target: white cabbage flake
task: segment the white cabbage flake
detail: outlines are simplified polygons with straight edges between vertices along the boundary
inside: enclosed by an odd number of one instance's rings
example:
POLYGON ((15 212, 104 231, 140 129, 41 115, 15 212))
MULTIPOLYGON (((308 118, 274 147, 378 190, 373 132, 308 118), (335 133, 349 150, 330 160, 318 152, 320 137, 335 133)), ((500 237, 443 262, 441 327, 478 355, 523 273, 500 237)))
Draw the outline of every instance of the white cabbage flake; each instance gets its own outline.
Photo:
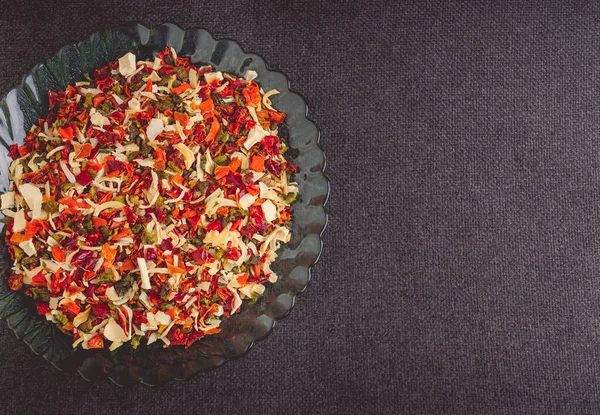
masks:
POLYGON ((146 261, 144 258, 137 258, 137 262, 140 270, 140 274, 142 282, 141 288, 147 290, 152 289, 151 285, 147 266, 146 261))
POLYGON ((267 201, 263 202, 261 206, 266 219, 269 223, 277 219, 277 209, 275 205, 270 201, 272 200, 265 200, 267 201))
POLYGON ((187 146, 183 143, 179 143, 174 146, 181 152, 181 153, 184 159, 184 161, 186 168, 187 169, 191 168, 194 162, 195 158, 193 151, 187 146))
POLYGON ((133 74, 136 70, 136 58, 133 53, 129 52, 118 60, 119 66, 119 71, 121 75, 126 76, 133 74))
POLYGON ((244 76, 244 79, 247 81, 251 81, 255 79, 258 75, 256 71, 252 70, 247 70, 244 76))
POLYGON ((218 71, 219 72, 213 72, 204 74, 205 79, 207 83, 210 83, 215 80, 219 80, 217 81, 223 80, 223 77, 222 72, 218 71))
POLYGON ((15 233, 21 232, 25 230, 25 226, 27 222, 25 218, 25 213, 23 209, 21 209, 15 213, 13 220, 14 220, 13 225, 13 232, 17 232, 15 233))
POLYGON ((250 131, 246 140, 244 143, 244 148, 249 151, 251 147, 258 143, 262 141, 264 137, 269 134, 258 124, 253 127, 250 131))
POLYGON ((99 127, 102 127, 110 124, 110 121, 104 116, 100 113, 94 108, 93 107, 90 111, 90 122, 95 125, 99 127))
POLYGON ((18 245, 24 251, 26 255, 30 256, 34 256, 37 252, 33 243, 31 239, 26 241, 22 242, 18 245))
POLYGON ((152 141, 156 139, 156 137, 162 133, 164 129, 164 124, 162 120, 157 118, 153 118, 150 122, 148 126, 146 131, 146 135, 149 141, 152 141))
MULTIPOLYGON (((19 185, 19 190, 32 212, 31 215, 32 219, 41 219, 42 195, 40 189, 33 185, 28 183, 19 185)), ((61 161, 61 163, 65 163, 61 161)))
POLYGON ((9 209, 14 208, 15 205, 14 192, 8 192, 0 196, 1 200, 1 209, 9 209))
POLYGON ((248 193, 247 193, 239 199, 238 203, 239 207, 245 210, 246 210, 257 200, 258 196, 254 196, 248 193))

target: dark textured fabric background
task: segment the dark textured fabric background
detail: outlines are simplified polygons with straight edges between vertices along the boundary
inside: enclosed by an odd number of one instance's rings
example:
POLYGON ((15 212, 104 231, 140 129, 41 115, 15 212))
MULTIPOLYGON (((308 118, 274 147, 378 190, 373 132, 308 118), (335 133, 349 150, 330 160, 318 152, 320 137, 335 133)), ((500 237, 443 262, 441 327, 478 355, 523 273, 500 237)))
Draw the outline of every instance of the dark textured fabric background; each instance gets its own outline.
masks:
POLYGON ((36 63, 55 53, 62 45, 82 39, 99 29, 136 19, 152 25, 171 20, 185 27, 204 27, 217 36, 237 39, 246 50, 263 54, 270 66, 289 75, 293 87, 308 98, 311 116, 322 129, 331 183, 330 224, 324 236, 325 249, 307 292, 299 298, 293 313, 246 357, 196 379, 153 389, 143 386, 122 390, 108 383, 91 385, 74 375, 59 373, 41 358, 35 356, 0 323, 0 410, 6 413, 85 414, 153 413, 162 414, 398 414, 445 413, 600 414, 600 154, 598 145, 600 129, 600 11, 596 3, 583 1, 512 2, 280 1, 177 1, 27 2, 1 0, 0 5, 0 90, 9 89, 36 63))

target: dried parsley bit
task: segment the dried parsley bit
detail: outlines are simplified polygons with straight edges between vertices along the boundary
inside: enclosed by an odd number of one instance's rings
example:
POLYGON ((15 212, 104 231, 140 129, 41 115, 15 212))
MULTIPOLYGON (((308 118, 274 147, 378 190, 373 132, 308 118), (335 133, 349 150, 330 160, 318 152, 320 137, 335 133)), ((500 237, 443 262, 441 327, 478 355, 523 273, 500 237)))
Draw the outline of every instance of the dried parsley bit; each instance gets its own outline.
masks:
POLYGON ((128 342, 134 350, 142 344, 190 345, 199 338, 219 332, 221 321, 239 311, 243 301, 254 301, 265 291, 265 284, 276 281, 277 276, 270 268, 280 244, 290 240, 291 205, 299 191, 292 179, 296 167, 282 156, 287 149, 277 133, 286 115, 273 109, 270 99, 278 91, 262 91, 251 70, 242 78, 206 67, 197 67, 167 48, 152 61, 138 61, 131 52, 97 70, 83 82, 49 94, 50 115, 28 133, 23 146, 11 145, 10 191, 1 197, 1 207, 6 219, 6 240, 14 262, 9 287, 24 292, 35 300, 38 312, 73 336, 73 347, 115 349, 128 342))

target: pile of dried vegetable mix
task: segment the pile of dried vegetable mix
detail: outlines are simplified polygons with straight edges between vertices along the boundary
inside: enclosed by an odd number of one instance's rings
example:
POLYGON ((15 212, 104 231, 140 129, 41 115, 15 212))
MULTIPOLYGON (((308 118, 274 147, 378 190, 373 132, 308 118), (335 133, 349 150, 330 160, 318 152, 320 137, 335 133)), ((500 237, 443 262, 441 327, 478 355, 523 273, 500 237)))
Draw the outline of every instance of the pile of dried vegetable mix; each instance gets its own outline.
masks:
POLYGON ((30 130, 23 146, 11 146, 10 191, 1 196, 1 208, 7 220, 6 242, 15 263, 8 283, 13 290, 21 290, 35 299, 38 311, 74 337, 73 347, 100 348, 110 344, 111 351, 130 341, 135 349, 144 338, 148 345, 159 340, 167 345, 189 345, 203 336, 218 333, 222 319, 240 310, 243 301, 262 295, 266 283, 276 281, 277 275, 270 268, 280 244, 290 240, 291 205, 298 193, 297 185, 290 180, 297 167, 283 158, 287 147, 278 136, 278 127, 286 117, 271 106, 270 97, 279 91, 262 92, 251 70, 242 78, 215 71, 210 66, 197 67, 167 48, 152 61, 137 61, 131 52, 95 72, 92 78, 49 96, 50 114, 30 130))

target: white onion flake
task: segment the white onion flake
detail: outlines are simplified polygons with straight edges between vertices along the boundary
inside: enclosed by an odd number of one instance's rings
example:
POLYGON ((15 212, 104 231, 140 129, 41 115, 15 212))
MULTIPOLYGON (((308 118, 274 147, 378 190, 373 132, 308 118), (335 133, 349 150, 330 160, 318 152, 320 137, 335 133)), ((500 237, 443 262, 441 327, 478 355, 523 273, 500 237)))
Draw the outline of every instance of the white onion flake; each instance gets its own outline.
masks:
POLYGON ((146 262, 144 258, 137 258, 137 262, 139 267, 142 283, 141 287, 146 290, 152 289, 150 281, 146 262))

